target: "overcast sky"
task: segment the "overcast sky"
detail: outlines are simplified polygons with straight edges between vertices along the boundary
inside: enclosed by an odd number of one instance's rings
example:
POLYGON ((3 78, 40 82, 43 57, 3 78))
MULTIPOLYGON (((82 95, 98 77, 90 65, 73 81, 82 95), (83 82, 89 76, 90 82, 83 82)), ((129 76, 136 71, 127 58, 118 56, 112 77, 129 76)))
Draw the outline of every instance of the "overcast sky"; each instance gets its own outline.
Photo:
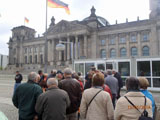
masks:
MULTIPOLYGON (((68 4, 69 4, 70 13, 72 13, 70 15, 66 14, 64 9, 60 8, 48 8, 48 25, 50 24, 50 20, 52 16, 54 16, 57 24, 62 19, 70 21, 74 20, 78 20, 80 21, 89 16, 91 7, 94 6, 96 10, 96 15, 101 16, 108 20, 109 24, 115 24, 115 20, 118 20, 118 23, 122 23, 126 21, 126 18, 128 18, 128 22, 137 20, 137 16, 139 16, 140 20, 147 19, 149 18, 150 9, 149 8, 149 0, 61 0, 64 2, 68 4)), ((11 38, 11 28, 19 26, 24 25, 24 18, 25 17, 29 18, 29 23, 25 25, 29 27, 33 28, 37 31, 36 35, 40 34, 41 35, 45 30, 45 16, 46 12, 45 10, 46 4, 46 0, 0 0, 0 16, 1 14, 0 21, 0 54, 8 54, 8 48, 7 41, 8 43, 10 36, 11 38)))

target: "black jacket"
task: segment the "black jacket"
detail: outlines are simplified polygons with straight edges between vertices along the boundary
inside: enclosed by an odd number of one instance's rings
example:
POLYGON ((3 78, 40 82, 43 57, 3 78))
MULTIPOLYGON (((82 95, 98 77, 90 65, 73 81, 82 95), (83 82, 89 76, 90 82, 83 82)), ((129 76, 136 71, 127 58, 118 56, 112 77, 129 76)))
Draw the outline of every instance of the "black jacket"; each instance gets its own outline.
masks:
POLYGON ((20 82, 24 79, 23 78, 21 74, 17 74, 15 77, 16 84, 17 83, 22 83, 20 82))
POLYGON ((120 73, 116 72, 114 75, 115 79, 116 77, 118 81, 118 85, 120 89, 121 88, 123 87, 123 83, 120 73))
POLYGON ((78 81, 74 79, 70 78, 67 78, 65 79, 61 81, 60 81, 58 86, 59 88, 64 90, 68 93, 71 103, 70 107, 68 108, 67 109, 66 114, 70 114, 76 112, 78 109, 80 105, 82 94, 80 85, 78 81))

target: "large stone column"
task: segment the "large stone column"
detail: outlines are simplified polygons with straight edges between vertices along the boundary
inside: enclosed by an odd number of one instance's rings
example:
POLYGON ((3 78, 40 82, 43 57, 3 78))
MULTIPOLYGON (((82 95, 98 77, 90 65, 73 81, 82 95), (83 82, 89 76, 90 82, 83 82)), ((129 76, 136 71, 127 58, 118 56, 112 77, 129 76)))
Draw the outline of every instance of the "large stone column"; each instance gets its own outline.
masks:
POLYGON ((126 40, 127 52, 127 57, 131 56, 130 55, 130 46, 129 42, 130 44, 129 34, 128 32, 126 36, 126 40))
MULTIPOLYGON (((63 60, 62 59, 62 51, 59 51, 59 61, 63 60)), ((59 38, 59 44, 61 40, 59 38)))
POLYGON ((109 34, 106 38, 106 52, 107 56, 106 54, 106 59, 109 58, 109 43, 110 45, 109 40, 109 34))
POLYGON ((141 33, 139 31, 137 34, 137 39, 138 47, 138 51, 139 55, 137 56, 142 56, 142 52, 141 43, 141 33))
POLYGON ((48 43, 48 61, 50 64, 52 55, 51 53, 52 49, 52 45, 50 44, 52 44, 51 40, 48 40, 47 45, 48 43))
POLYGON ((75 36, 75 59, 78 59, 78 36, 75 36))
POLYGON ((148 52, 150 52, 150 56, 154 56, 158 55, 158 49, 159 45, 158 44, 157 33, 157 29, 155 24, 153 24, 151 28, 151 32, 149 32, 149 40, 151 44, 151 45, 147 47, 150 47, 150 51, 148 52))
POLYGON ((29 60, 29 51, 30 47, 27 47, 27 65, 30 61, 29 60))
POLYGON ((34 62, 34 58, 35 46, 33 46, 32 51, 32 64, 34 64, 35 60, 34 62))
MULTIPOLYGON (((121 53, 119 52, 119 35, 118 34, 116 36, 113 36, 113 39, 115 39, 115 45, 116 47, 115 47, 116 49, 115 50, 116 50, 116 57, 119 57, 120 56, 119 53, 121 53), (115 37, 115 38, 114 37, 115 37)), ((111 53, 111 51, 109 51, 109 54, 111 53)), ((109 57, 110 57, 111 55, 109 57)))
POLYGON ((52 43, 52 50, 51 48, 52 54, 52 61, 56 60, 55 59, 55 55, 54 57, 55 53, 55 42, 53 38, 52 43))
POLYGON ((87 35, 84 35, 84 55, 87 59, 87 35))
POLYGON ((40 63, 40 46, 38 46, 38 50, 37 61, 39 65, 40 63))
POLYGON ((71 46, 70 41, 69 35, 67 38, 67 44, 68 42, 67 47, 67 61, 69 61, 71 57, 70 54, 71 56, 70 51, 70 44, 71 46))

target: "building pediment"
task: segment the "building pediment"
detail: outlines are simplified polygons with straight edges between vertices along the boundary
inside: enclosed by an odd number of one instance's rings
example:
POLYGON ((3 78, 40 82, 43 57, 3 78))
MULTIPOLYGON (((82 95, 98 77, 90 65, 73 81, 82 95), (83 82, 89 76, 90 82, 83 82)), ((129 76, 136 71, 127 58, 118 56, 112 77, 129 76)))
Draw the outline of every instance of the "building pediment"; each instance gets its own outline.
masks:
POLYGON ((75 22, 70 22, 63 20, 61 21, 55 25, 54 26, 50 26, 48 30, 48 36, 50 34, 65 33, 75 31, 81 30, 85 30, 88 29, 88 26, 82 25, 75 22))

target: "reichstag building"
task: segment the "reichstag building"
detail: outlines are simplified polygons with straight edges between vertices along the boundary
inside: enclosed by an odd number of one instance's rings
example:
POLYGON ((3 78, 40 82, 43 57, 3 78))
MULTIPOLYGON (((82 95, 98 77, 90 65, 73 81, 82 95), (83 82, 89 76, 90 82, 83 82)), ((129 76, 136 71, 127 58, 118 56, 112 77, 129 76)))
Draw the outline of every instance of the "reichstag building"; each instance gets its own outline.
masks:
POLYGON ((36 71, 40 69, 43 69, 45 64, 47 64, 48 72, 52 69, 62 69, 65 67, 70 67, 74 66, 74 71, 81 71, 84 75, 87 73, 91 66, 95 66, 98 69, 102 70, 111 69, 115 69, 120 72, 124 79, 129 76, 145 76, 149 80, 150 84, 150 89, 156 90, 160 90, 160 25, 160 0, 150 0, 150 8, 151 12, 148 20, 140 20, 137 17, 137 21, 130 22, 126 21, 125 23, 110 25, 108 21, 104 18, 96 15, 96 10, 93 6, 91 9, 91 14, 87 17, 80 21, 76 20, 74 21, 70 21, 62 20, 56 24, 53 16, 50 25, 47 31, 47 39, 44 32, 44 36, 35 37, 36 30, 23 26, 14 27, 12 30, 12 36, 9 41, 9 62, 8 69, 20 70, 23 71, 36 71), (63 52, 56 49, 58 44, 65 46, 63 52), (47 47, 45 48, 45 42, 47 47))

